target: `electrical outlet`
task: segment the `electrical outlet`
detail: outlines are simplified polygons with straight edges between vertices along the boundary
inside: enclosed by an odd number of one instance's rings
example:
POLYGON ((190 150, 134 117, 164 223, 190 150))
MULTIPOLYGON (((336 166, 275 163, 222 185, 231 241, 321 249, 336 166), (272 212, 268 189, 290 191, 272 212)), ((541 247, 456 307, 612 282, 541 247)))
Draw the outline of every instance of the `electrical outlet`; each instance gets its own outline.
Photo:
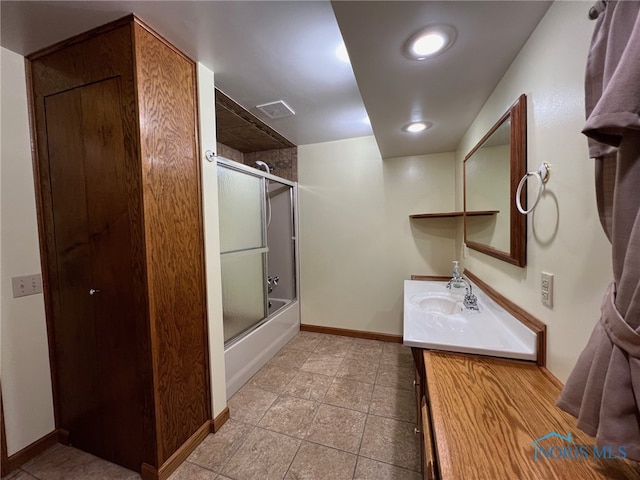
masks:
POLYGON ((31 275, 16 277, 12 277, 12 281, 13 297, 16 298, 35 294, 42 293, 43 289, 42 282, 42 277, 40 273, 31 275))
POLYGON ((553 307, 553 283, 554 275, 546 272, 541 272, 541 300, 543 304, 549 307, 553 307))

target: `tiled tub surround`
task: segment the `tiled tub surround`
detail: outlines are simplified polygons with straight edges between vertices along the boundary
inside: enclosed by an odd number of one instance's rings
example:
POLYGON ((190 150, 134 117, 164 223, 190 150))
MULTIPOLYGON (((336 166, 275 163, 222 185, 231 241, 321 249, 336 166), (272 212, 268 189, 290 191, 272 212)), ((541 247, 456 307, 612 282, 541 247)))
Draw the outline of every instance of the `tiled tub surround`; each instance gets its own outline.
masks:
POLYGON ((217 153, 223 157, 256 168, 255 161, 263 161, 273 168, 273 174, 291 181, 297 181, 298 177, 297 164, 298 166, 297 155, 297 147, 292 147, 261 151, 244 153, 218 142, 217 145, 217 153))
MULTIPOLYGON (((413 384, 413 365, 410 349, 399 344, 306 332, 300 332, 244 386, 229 400, 230 420, 214 435, 209 435, 172 476, 170 480, 267 480, 271 479, 346 480, 416 480, 421 479, 419 437, 413 430, 416 423, 413 384)), ((139 475, 69 447, 58 445, 5 478, 16 480, 119 480, 140 479, 139 475)))

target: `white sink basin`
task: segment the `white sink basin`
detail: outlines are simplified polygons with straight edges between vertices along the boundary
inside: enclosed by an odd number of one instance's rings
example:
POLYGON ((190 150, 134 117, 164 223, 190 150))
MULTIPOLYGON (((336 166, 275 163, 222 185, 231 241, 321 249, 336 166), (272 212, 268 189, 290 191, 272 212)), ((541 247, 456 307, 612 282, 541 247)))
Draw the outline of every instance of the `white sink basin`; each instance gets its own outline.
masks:
POLYGON ((423 293, 412 296, 409 300, 412 305, 426 312, 446 315, 450 315, 456 313, 461 313, 464 309, 461 300, 452 295, 437 293, 423 293))
POLYGON ((465 353, 471 353, 527 360, 536 360, 536 349, 537 341, 535 333, 503 309, 474 285, 473 293, 478 297, 479 311, 470 311, 463 306, 464 292, 456 292, 446 289, 446 282, 406 280, 404 286, 404 322, 403 343, 408 346, 465 353))

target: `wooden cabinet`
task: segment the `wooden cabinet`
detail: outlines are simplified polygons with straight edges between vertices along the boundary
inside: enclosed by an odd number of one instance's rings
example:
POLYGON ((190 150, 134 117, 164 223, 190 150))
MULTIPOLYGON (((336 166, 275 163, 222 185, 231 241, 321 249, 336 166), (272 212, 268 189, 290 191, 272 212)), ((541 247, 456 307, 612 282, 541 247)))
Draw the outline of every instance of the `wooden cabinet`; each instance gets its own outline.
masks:
POLYGON ((595 439, 585 434, 577 428, 575 419, 555 406, 560 390, 560 384, 534 363, 468 355, 413 349, 416 368, 421 377, 422 387, 420 418, 423 436, 423 474, 425 479, 438 478, 442 480, 491 479, 543 479, 554 478, 571 479, 640 478, 640 465, 621 458, 599 458, 594 454, 587 457, 576 458, 570 454, 575 446, 583 447, 585 452, 593 451, 595 439), (540 453, 536 456, 536 445, 538 441, 559 443, 544 444, 548 451, 555 445, 555 454, 549 458, 540 453), (551 431, 563 436, 571 433, 572 445, 556 437, 549 439, 551 431), (562 457, 567 448, 570 453, 562 457))
POLYGON ((421 460, 421 467, 424 480, 436 480, 439 478, 437 472, 437 460, 435 452, 435 443, 431 423, 432 420, 429 408, 429 403, 428 386, 425 369, 424 361, 423 350, 418 348, 412 347, 411 349, 414 361, 415 373, 414 387, 415 389, 417 418, 415 430, 420 436, 421 460))
POLYGON ((34 54, 27 57, 42 256, 56 421, 62 439, 79 448, 142 473, 143 478, 166 478, 194 443, 208 434, 211 414, 205 298, 203 240, 196 92, 195 64, 132 15, 34 54))
POLYGON ((421 450, 423 453, 422 471, 424 480, 436 480, 438 477, 436 471, 436 460, 433 434, 431 426, 431 417, 428 404, 424 395, 421 399, 421 413, 422 441, 421 450))

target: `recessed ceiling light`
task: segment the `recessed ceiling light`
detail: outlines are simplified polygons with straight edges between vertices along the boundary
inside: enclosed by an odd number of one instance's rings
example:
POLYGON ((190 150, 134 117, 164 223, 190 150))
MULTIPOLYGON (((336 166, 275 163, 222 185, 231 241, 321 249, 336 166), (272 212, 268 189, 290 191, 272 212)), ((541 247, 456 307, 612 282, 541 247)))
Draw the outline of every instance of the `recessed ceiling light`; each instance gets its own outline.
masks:
POLYGON ((350 61, 348 53, 346 47, 344 43, 342 43, 336 48, 335 52, 335 56, 336 55, 338 59, 345 63, 350 63, 350 61))
POLYGON ((446 44, 446 39, 441 35, 437 33, 431 33, 420 37, 412 44, 412 52, 419 57, 425 57, 438 52, 446 44))
POLYGON ((433 124, 429 122, 423 121, 417 122, 412 122, 402 127, 403 131, 411 133, 418 133, 430 128, 433 124))
POLYGON ((422 60, 435 56, 443 52, 451 46, 455 39, 456 35, 455 28, 445 25, 427 26, 412 35, 411 35, 404 45, 403 51, 405 56, 411 59, 422 60))

